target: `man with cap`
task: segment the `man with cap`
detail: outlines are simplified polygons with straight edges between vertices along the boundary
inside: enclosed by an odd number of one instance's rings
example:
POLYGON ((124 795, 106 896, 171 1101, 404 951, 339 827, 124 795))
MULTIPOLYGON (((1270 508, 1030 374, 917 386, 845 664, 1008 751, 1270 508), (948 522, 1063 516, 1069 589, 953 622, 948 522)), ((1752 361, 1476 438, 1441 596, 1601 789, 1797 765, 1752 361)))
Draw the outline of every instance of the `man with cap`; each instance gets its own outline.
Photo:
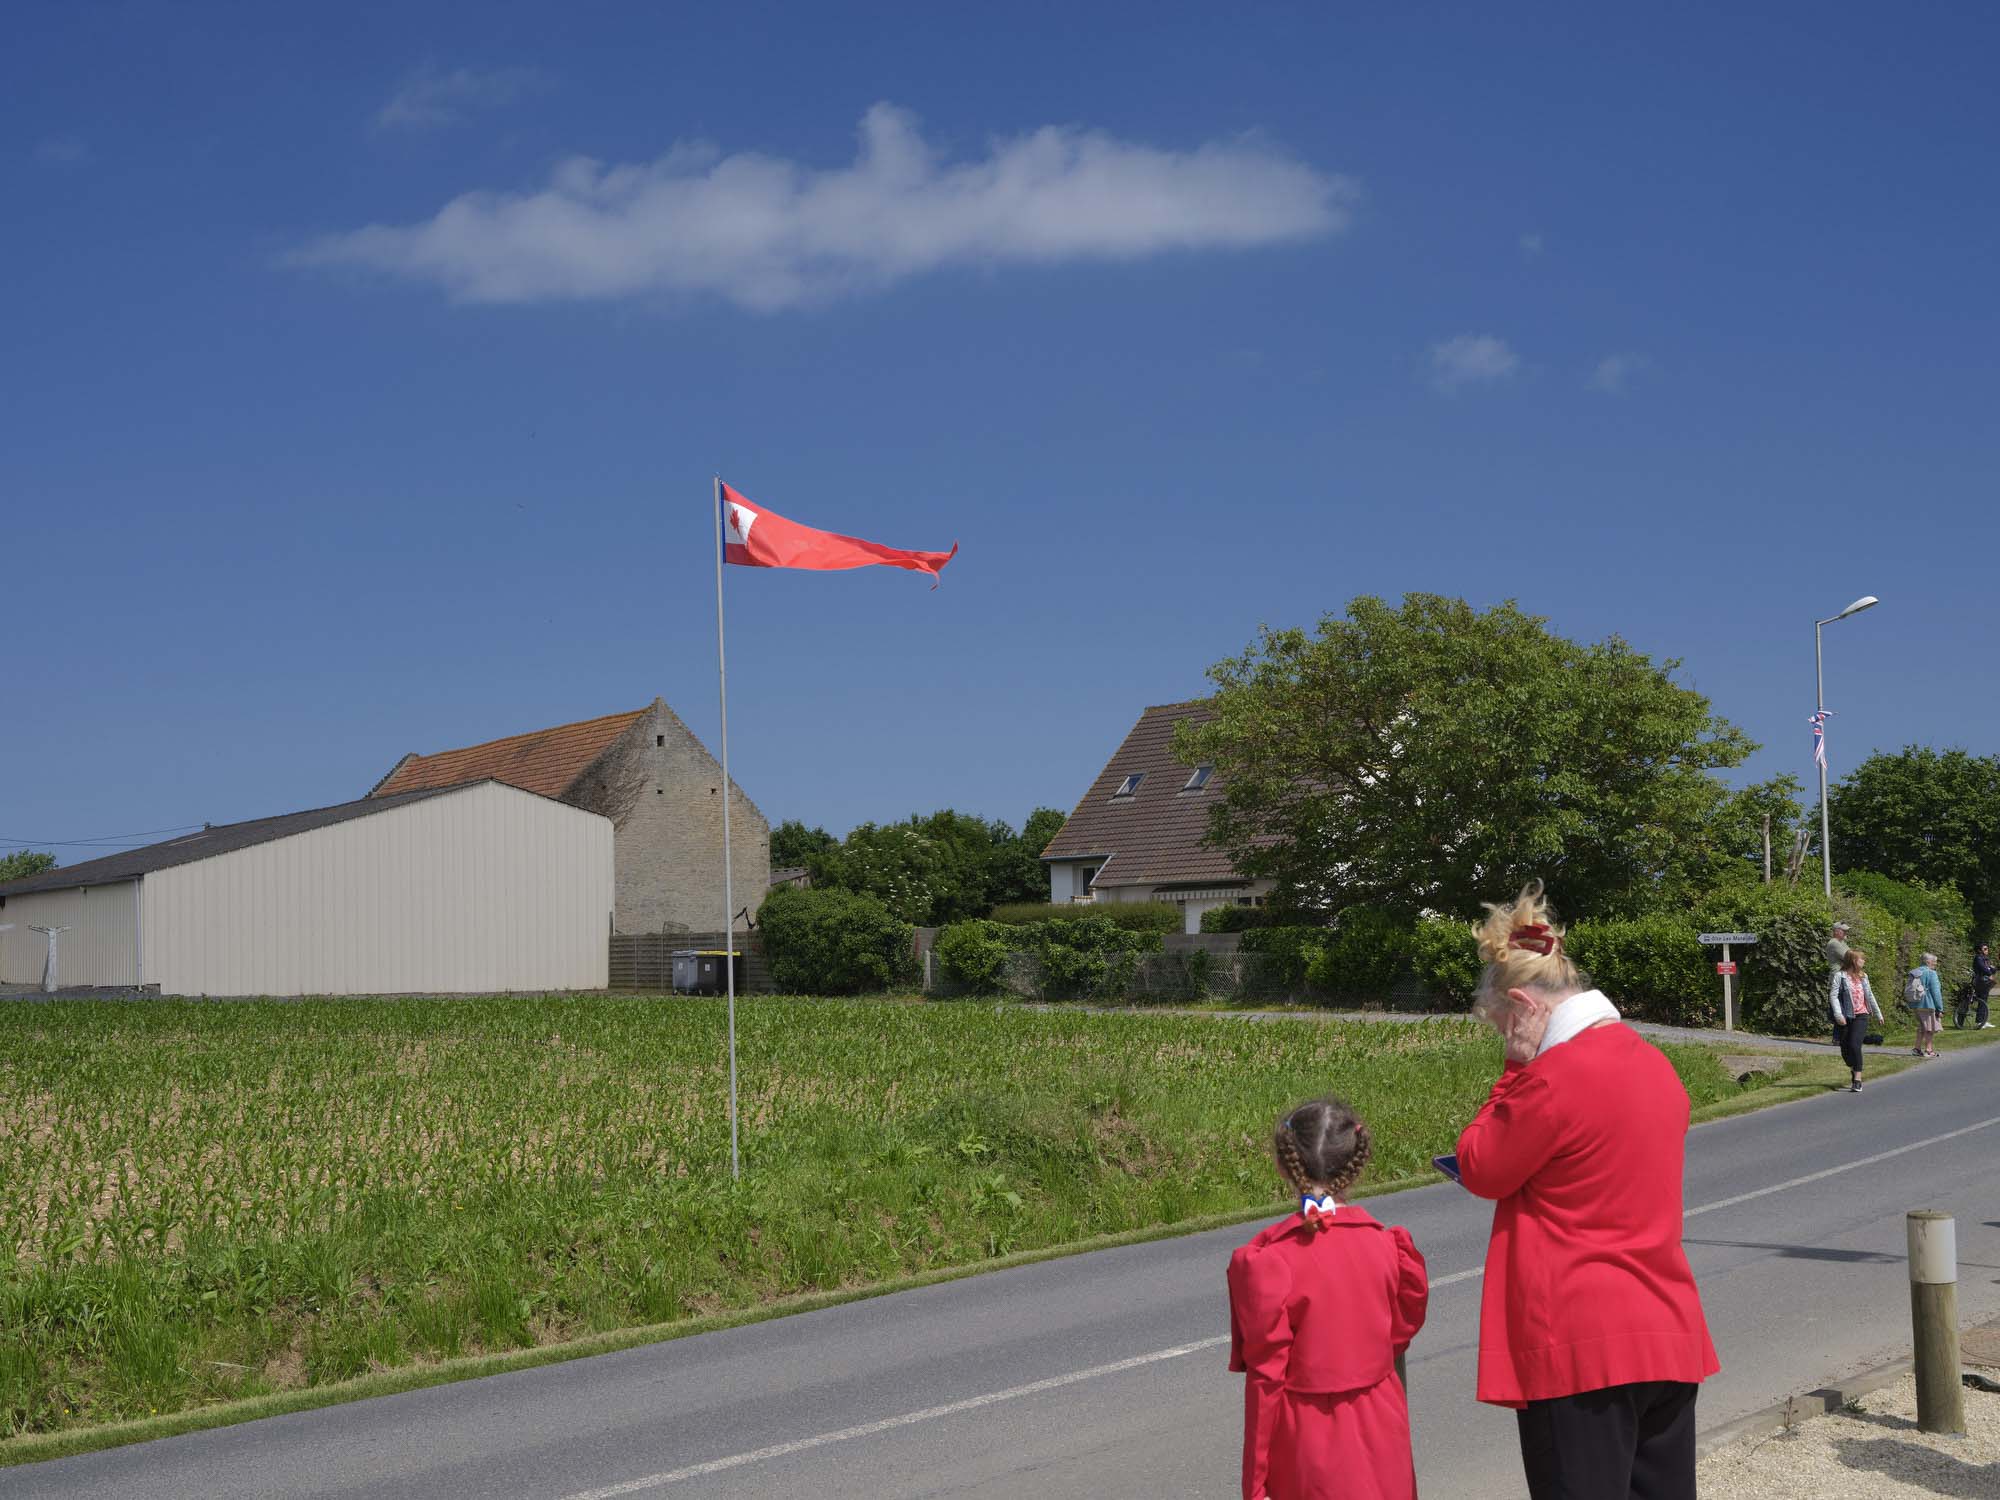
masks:
POLYGON ((1824 946, 1823 952, 1831 969, 1837 972, 1845 959, 1849 946, 1846 940, 1849 925, 1842 921, 1836 921, 1832 926, 1830 939, 1824 946))

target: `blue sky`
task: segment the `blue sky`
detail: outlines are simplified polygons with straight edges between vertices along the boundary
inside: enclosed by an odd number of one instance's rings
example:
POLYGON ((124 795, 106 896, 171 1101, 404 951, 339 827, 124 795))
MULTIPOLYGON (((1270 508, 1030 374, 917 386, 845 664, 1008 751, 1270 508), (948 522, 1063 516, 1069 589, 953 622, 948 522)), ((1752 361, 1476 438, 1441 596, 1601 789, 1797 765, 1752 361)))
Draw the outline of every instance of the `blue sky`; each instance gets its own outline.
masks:
POLYGON ((1009 819, 1076 799, 1143 705, 1191 696, 1263 623, 1307 623, 1360 593, 1516 598, 1565 633, 1684 659, 1686 678, 1766 747, 1746 773, 1810 772, 1811 622, 1870 592, 1883 607, 1828 630, 1834 769, 1913 740, 1995 750, 1996 257, 2000 212, 1990 188, 2000 14, 1977 7, 1675 7, 1670 10, 1322 7, 1011 6, 980 20, 933 7, 73 4, 17 12, 1 61, 0 546, 9 579, 8 707, 0 726, 0 839, 63 840, 257 816, 360 796, 398 757, 666 699, 714 743, 712 473, 792 519, 915 548, 963 547, 938 593, 906 574, 729 571, 732 769, 769 815, 845 827, 947 805, 1009 819))

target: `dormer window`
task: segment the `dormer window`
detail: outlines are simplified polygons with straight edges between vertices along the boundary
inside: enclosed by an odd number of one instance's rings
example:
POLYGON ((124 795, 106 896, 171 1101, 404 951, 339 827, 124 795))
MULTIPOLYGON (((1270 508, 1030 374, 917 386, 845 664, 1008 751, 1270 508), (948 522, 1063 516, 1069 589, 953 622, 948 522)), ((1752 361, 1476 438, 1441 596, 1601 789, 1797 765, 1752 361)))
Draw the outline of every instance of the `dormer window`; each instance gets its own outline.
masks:
POLYGON ((1113 794, 1114 799, 1128 798, 1135 795, 1143 779, 1144 773, 1133 773, 1125 777, 1113 794))
POLYGON ((1212 765, 1205 764, 1196 767, 1182 788, 1183 791, 1197 791, 1205 787, 1212 775, 1214 769, 1212 765))

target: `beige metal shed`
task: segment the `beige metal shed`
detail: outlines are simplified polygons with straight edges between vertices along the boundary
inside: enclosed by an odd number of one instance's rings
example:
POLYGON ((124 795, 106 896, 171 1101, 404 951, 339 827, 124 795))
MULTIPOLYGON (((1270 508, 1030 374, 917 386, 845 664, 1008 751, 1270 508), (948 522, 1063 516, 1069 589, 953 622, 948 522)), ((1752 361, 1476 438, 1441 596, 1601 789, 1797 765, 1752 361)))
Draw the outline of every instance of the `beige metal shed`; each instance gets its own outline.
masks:
POLYGON ((173 995, 457 993, 597 989, 608 983, 608 936, 614 900, 613 830, 609 819, 495 781, 486 780, 229 825, 0 886, 0 921, 14 925, 0 940, 0 983, 31 984, 41 980, 47 941, 34 927, 62 927, 59 980, 62 986, 148 986, 173 995))

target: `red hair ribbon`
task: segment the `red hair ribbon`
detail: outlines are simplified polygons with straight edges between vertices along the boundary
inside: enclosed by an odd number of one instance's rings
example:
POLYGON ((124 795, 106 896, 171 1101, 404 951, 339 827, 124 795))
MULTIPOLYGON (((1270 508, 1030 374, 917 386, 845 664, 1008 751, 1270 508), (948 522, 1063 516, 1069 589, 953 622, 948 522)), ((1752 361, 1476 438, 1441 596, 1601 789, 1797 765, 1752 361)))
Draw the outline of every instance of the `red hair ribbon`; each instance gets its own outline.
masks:
POLYGON ((1537 923, 1514 929, 1510 935, 1509 945, 1514 948, 1537 952, 1545 956, 1560 950, 1562 943, 1561 937, 1553 933, 1546 924, 1537 923))

